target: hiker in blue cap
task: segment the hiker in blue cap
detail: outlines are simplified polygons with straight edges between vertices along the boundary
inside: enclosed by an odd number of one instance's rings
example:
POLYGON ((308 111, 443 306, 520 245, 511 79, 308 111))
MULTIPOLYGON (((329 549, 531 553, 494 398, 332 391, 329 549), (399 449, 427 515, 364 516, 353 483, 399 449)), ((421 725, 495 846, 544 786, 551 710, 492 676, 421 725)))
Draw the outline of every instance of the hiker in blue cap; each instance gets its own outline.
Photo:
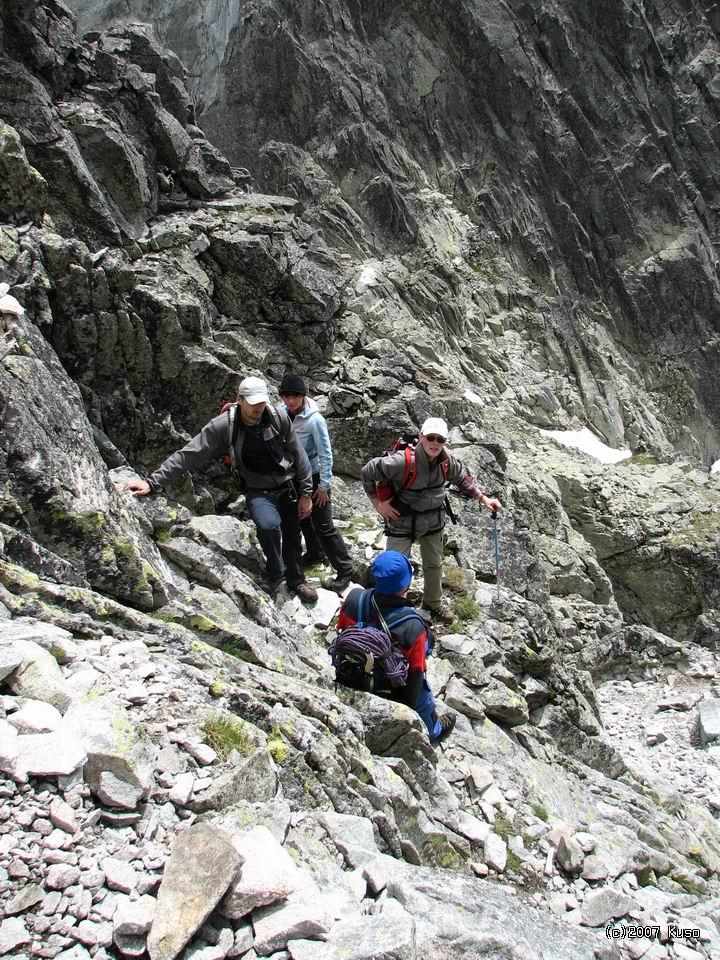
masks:
POLYGON ((426 678, 426 659, 431 647, 428 626, 420 614, 407 604, 406 597, 413 575, 410 561, 399 551, 387 550, 377 555, 371 565, 375 586, 368 591, 357 588, 350 591, 342 605, 338 618, 337 629, 341 631, 358 623, 361 619, 366 623, 368 618, 359 616, 361 607, 370 609, 369 623, 381 627, 386 620, 393 643, 408 661, 409 668, 406 685, 395 692, 395 698, 416 710, 426 725, 431 742, 439 742, 450 734, 456 724, 456 714, 448 712, 438 719, 434 697, 426 678))

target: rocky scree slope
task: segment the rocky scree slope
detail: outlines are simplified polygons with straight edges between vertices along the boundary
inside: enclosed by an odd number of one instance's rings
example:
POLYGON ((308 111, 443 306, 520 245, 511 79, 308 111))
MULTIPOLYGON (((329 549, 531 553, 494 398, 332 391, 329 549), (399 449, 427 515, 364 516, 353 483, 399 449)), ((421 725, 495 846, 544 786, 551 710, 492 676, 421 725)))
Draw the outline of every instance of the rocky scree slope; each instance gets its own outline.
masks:
MULTIPOLYGON (((684 943, 648 943, 649 956, 714 956, 718 951, 717 723, 716 478, 689 464, 628 463, 607 470, 567 453, 516 416, 479 409, 471 380, 434 359, 416 304, 399 296, 411 286, 425 302, 440 293, 434 261, 420 284, 399 258, 389 279, 374 271, 356 280, 321 237, 314 211, 291 199, 234 189, 224 161, 193 124, 180 65, 137 26, 77 42, 72 19, 61 4, 3 9, 1 69, 17 93, 3 101, 2 427, 2 499, 0 580, 3 786, 0 951, 42 956, 177 956, 185 947, 208 956, 486 956, 544 957, 612 955, 600 926, 614 920, 678 921, 701 932, 684 943), (281 374, 288 356, 316 359, 318 394, 330 417, 340 462, 349 473, 384 437, 440 408, 457 424, 451 442, 509 506, 502 528, 502 583, 494 585, 489 520, 465 506, 445 575, 463 618, 433 659, 431 680, 443 703, 460 712, 457 733, 439 752, 429 747, 415 713, 372 697, 334 690, 322 637, 338 602, 328 591, 312 611, 284 596, 277 605, 257 587, 258 553, 247 518, 221 510, 234 499, 222 470, 209 470, 165 497, 139 503, 116 492, 132 465, 148 468, 199 426, 232 391, 239 371, 281 374), (693 678, 698 735, 673 734, 675 755, 695 752, 691 798, 673 790, 674 765, 657 781, 636 763, 628 744, 602 730, 608 678, 664 682, 666 672, 693 678), (676 570, 694 589, 692 600, 664 589, 662 568, 676 570), (631 579, 637 557, 658 573, 657 590, 631 579), (388 334, 416 330, 411 364, 388 334), (196 878, 197 847, 212 852, 213 869, 196 878), (203 892, 191 906, 182 879, 187 872, 203 892), (172 131, 175 153, 161 153, 162 130, 172 131), (144 213, 123 198, 140 196, 152 198, 144 213), (288 850, 299 865, 288 887, 288 850), (132 233, 130 211, 148 218, 132 233), (117 178, 118 153, 130 159, 117 178), (80 217, 77 196, 90 198, 80 217)), ((338 480, 337 507, 358 560, 382 540, 355 480, 338 480)), ((451 234, 461 239, 466 221, 444 207, 451 234)), ((519 368, 523 343, 502 335, 519 368)))

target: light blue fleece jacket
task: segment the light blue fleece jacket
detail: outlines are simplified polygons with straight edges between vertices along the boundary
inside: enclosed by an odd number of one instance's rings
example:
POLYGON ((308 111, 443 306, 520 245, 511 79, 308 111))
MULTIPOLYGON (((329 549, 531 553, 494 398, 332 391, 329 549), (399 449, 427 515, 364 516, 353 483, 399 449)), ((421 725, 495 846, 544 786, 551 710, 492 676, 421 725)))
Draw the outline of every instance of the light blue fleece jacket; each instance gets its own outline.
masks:
MULTIPOLYGON (((328 430, 325 419, 319 411, 316 402, 312 399, 306 396, 304 407, 295 417, 293 421, 293 428, 308 456, 312 473, 320 475, 319 488, 327 492, 331 490, 332 480, 333 457, 328 430)), ((281 402, 277 407, 284 412, 288 412, 285 403, 281 402)))

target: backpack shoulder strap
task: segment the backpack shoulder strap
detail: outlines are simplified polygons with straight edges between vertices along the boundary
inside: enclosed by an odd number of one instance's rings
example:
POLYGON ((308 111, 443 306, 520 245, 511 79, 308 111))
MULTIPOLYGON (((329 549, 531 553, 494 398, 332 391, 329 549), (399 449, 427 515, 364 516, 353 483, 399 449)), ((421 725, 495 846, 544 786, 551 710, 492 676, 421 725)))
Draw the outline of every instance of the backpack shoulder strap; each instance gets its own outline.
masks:
POLYGON ((405 467, 403 479, 396 495, 410 488, 414 482, 417 474, 417 466, 414 448, 409 445, 404 448, 405 467))
POLYGON ((417 620, 425 627, 427 626, 425 621, 419 613, 409 606, 405 606, 391 612, 384 617, 389 627, 396 627, 405 622, 412 620, 417 620))
POLYGON ((233 403, 227 407, 228 419, 228 451, 232 472, 237 474, 237 460, 235 448, 235 443, 237 439, 240 424, 239 420, 237 404, 233 403))
POLYGON ((371 607, 373 598, 373 589, 367 589, 363 591, 358 599, 358 606, 357 611, 358 617, 356 626, 361 628, 370 624, 371 607))

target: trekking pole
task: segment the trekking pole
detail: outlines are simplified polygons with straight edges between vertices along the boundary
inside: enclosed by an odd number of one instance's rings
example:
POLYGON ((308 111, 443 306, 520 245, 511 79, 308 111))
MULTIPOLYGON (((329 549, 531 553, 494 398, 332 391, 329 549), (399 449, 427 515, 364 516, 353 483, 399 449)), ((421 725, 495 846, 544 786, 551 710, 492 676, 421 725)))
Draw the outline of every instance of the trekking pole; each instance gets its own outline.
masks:
POLYGON ((493 522, 493 533, 495 557, 496 589, 496 598, 499 603, 500 600, 500 589, 499 576, 500 562, 499 541, 497 525, 497 510, 493 510, 493 514, 492 518, 493 522))

